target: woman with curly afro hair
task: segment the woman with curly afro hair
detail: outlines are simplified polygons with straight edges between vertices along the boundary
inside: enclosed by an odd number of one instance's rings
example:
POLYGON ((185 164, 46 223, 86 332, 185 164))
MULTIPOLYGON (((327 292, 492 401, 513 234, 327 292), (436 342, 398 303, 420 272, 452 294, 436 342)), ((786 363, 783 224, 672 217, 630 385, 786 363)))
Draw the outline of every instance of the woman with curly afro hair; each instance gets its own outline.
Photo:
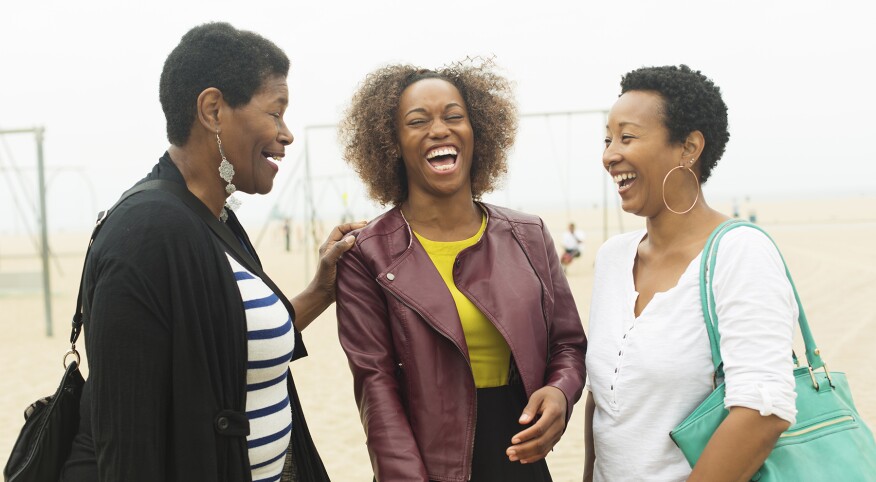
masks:
POLYGON ((704 75, 684 65, 640 68, 623 76, 620 94, 607 119, 603 166, 615 182, 623 210, 645 218, 646 229, 611 237, 601 248, 596 260, 589 328, 591 346, 586 356, 589 378, 585 423, 587 435, 585 481, 727 481, 750 480, 765 461, 782 432, 794 423, 796 414, 791 338, 799 310, 781 258, 768 236, 753 227, 741 226, 722 237, 709 289, 713 291, 726 391, 724 406, 730 411, 693 467, 668 435, 713 391, 714 373, 720 379, 722 370, 714 365, 701 302, 699 275, 702 250, 709 236, 729 218, 706 204, 701 188, 723 154, 729 137, 727 111, 720 89, 704 75))
POLYGON ((347 160, 359 174, 374 200, 393 207, 358 233, 356 243, 338 264, 338 332, 353 374, 354 387, 376 481, 551 481, 544 458, 558 441, 583 388, 586 340, 569 286, 561 270, 552 240, 540 218, 480 202, 481 195, 493 189, 507 169, 507 154, 516 134, 517 118, 509 81, 494 72, 489 62, 466 62, 431 71, 403 64, 384 67, 370 74, 355 94, 339 130, 347 160))

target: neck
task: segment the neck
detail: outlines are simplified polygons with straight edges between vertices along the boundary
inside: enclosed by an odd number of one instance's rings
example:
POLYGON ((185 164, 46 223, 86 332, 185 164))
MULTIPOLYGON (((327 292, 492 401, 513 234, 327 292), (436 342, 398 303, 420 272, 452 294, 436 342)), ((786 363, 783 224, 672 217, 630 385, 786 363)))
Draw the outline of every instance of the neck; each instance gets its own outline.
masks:
POLYGON ((481 225, 483 213, 473 199, 470 191, 465 191, 446 198, 440 198, 413 193, 402 203, 401 210, 413 230, 430 240, 437 241, 456 241, 468 238, 476 234, 481 225))
POLYGON ((707 205, 706 201, 701 197, 696 206, 689 212, 682 215, 673 213, 667 210, 663 210, 658 214, 646 219, 647 241, 650 247, 658 251, 667 251, 684 247, 689 244, 701 244, 716 226, 726 219, 724 215, 716 211, 707 205))
POLYGON ((224 187, 224 182, 220 177, 218 171, 219 158, 218 149, 214 145, 212 150, 217 152, 212 153, 207 143, 196 141, 192 139, 184 146, 171 145, 168 151, 172 160, 184 178, 188 189, 206 205, 215 216, 219 217, 228 196, 224 187))

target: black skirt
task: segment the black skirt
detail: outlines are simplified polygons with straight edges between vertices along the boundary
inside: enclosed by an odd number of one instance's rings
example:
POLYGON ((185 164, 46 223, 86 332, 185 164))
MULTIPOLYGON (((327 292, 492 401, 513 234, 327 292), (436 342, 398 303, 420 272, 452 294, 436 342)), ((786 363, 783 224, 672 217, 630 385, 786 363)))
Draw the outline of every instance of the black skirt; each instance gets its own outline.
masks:
POLYGON ((505 452, 511 445, 511 440, 514 435, 528 427, 517 423, 527 401, 522 385, 517 384, 477 389, 477 416, 475 437, 473 451, 472 476, 469 482, 553 482, 544 459, 534 463, 526 464, 510 461, 505 452))
POLYGON ((509 461, 505 451, 511 444, 512 437, 527 427, 517 422, 527 402, 522 386, 517 384, 477 389, 477 416, 471 482, 551 482, 551 477, 546 463, 544 459, 534 463, 524 464, 509 461))

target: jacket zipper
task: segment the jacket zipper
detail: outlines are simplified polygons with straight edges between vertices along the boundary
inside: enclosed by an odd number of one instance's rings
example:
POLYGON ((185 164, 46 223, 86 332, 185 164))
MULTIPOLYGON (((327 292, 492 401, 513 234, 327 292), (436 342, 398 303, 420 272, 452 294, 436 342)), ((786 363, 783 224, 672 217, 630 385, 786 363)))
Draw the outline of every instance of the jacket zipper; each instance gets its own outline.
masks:
MULTIPOLYGON (((399 302, 413 311, 437 332, 450 341, 454 345, 465 360, 471 372, 472 368, 470 361, 461 348, 454 340, 435 327, 421 312, 407 303, 392 290, 387 289, 399 302)), ((476 398, 470 410, 473 414, 472 419, 471 431, 472 436, 468 441, 469 454, 468 463, 467 479, 471 479, 472 471, 474 442, 473 440, 477 417, 477 403, 476 398)), ((475 388, 475 397, 477 396, 475 388)))
MULTIPOLYGON (((466 354, 458 344, 453 339, 437 328, 418 310, 407 303, 391 289, 385 287, 399 302, 419 315, 434 330, 450 341, 456 348, 466 361, 472 376, 472 382, 474 385, 473 376, 473 368, 469 359, 466 354)), ((477 418, 477 395, 475 386, 475 400, 471 407, 472 417, 472 424, 470 428, 472 436, 468 441, 469 454, 468 464, 467 479, 471 478, 472 473, 474 442, 474 438, 477 418)), ((403 212, 399 208, 399 213, 404 221, 408 230, 409 241, 408 248, 408 252, 413 244, 414 234, 410 224, 405 217, 403 212)), ((482 204, 477 203, 487 218, 486 224, 489 225, 490 216, 488 211, 482 204)), ((478 245, 486 234, 486 229, 485 231, 474 245, 478 245)), ((458 254, 453 266, 459 262, 459 256, 458 254)), ((473 248, 471 246, 462 251, 473 248)))
POLYGON ((851 422, 855 420, 853 416, 843 416, 815 424, 805 428, 793 431, 786 432, 780 435, 780 438, 787 438, 801 436, 820 429, 846 422, 851 422))

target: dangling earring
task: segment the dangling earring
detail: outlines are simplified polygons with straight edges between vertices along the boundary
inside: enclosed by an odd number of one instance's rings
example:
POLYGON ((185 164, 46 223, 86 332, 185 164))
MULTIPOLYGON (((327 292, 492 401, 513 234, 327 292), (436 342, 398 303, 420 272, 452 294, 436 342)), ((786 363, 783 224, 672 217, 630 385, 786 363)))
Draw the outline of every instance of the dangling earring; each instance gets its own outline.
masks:
MULTIPOLYGON (((696 174, 690 167, 686 167, 682 164, 671 169, 664 178, 663 183, 662 195, 664 204, 668 210, 676 214, 682 215, 691 211, 697 203, 700 191, 700 185, 696 174), (665 185, 667 180, 671 173, 677 169, 682 169, 685 168, 691 173, 694 178, 697 190, 695 199, 692 205, 687 210, 679 212, 672 209, 667 203, 665 195, 665 185)), ((692 166, 696 159, 691 159, 688 165, 692 166)))
POLYGON ((228 196, 226 203, 220 214, 220 220, 224 223, 228 217, 227 209, 235 210, 240 206, 241 202, 236 198, 231 195, 237 191, 236 186, 231 182, 235 173, 233 165, 226 158, 218 130, 216 133, 216 138, 219 151, 222 160, 218 169, 220 177, 227 183, 225 189, 228 196))
POLYGON ((231 182, 235 173, 233 165, 228 161, 225 155, 221 140, 219 137, 219 133, 217 130, 216 136, 218 148, 222 160, 218 168, 220 176, 227 184, 225 189, 227 194, 230 195, 236 191, 236 186, 231 182))

